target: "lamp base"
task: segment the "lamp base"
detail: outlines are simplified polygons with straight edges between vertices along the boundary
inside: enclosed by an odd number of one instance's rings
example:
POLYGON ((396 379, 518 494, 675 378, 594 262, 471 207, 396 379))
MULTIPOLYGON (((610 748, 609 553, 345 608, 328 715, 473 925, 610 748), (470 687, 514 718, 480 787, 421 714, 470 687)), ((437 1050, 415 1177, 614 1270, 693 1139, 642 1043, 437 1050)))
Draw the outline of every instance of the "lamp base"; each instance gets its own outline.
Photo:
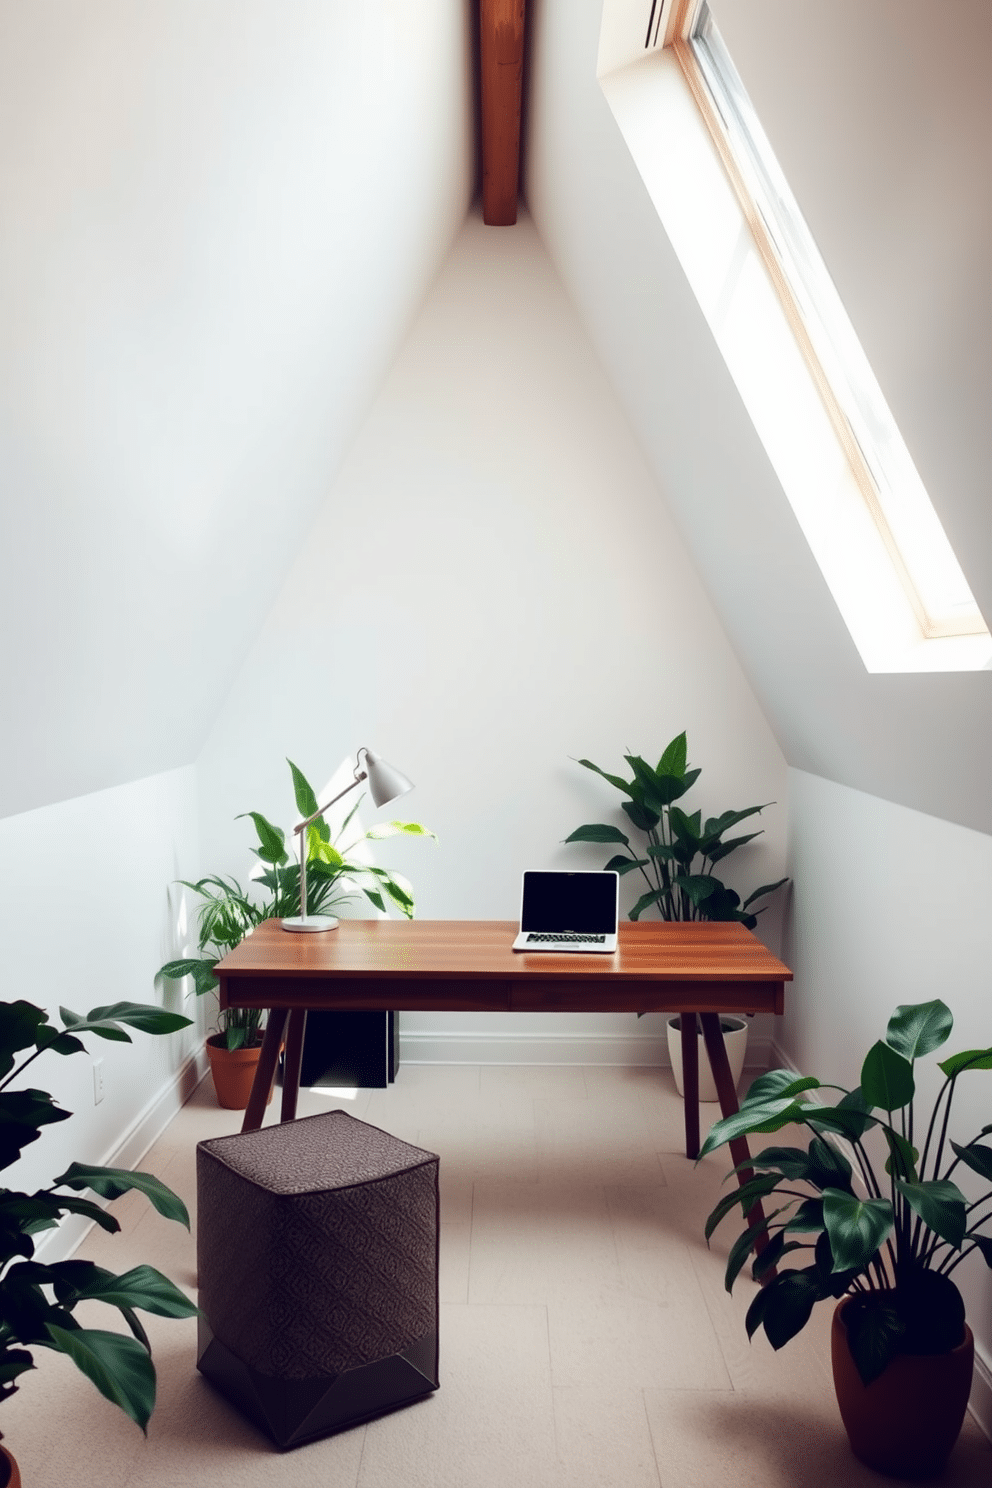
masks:
POLYGON ((304 919, 300 917, 284 918, 281 922, 282 929, 290 932, 303 933, 321 932, 337 929, 339 922, 336 917, 311 915, 304 919))

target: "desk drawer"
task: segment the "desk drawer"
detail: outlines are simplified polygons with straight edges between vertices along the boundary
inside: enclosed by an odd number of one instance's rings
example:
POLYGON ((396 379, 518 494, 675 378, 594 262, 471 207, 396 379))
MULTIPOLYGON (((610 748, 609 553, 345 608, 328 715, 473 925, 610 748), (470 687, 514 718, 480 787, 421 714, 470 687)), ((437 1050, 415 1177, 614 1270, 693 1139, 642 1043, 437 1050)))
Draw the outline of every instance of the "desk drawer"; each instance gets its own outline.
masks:
POLYGON ((252 976, 229 972, 223 979, 221 1006, 230 1006, 357 1010, 440 1011, 452 1010, 505 1011, 510 1007, 510 982, 473 978, 425 978, 417 976, 359 977, 296 976, 291 978, 267 973, 262 981, 252 976))

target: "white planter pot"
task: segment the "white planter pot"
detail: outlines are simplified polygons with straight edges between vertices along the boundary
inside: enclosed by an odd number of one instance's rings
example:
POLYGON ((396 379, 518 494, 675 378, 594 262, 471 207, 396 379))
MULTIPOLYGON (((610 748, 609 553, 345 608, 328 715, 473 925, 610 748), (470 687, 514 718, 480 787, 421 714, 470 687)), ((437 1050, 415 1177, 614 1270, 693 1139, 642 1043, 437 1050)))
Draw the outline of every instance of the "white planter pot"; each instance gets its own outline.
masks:
MULTIPOLYGON (((740 1079, 744 1063, 748 1034, 748 1023, 745 1018, 732 1015, 720 1015, 720 1022, 728 1057, 732 1079, 736 1088, 740 1079)), ((667 1017, 668 1048, 678 1095, 684 1095, 680 1020, 678 1014, 667 1017)), ((708 1057, 701 1036, 697 1030, 697 1040, 700 1102, 714 1102, 719 1100, 708 1057)))

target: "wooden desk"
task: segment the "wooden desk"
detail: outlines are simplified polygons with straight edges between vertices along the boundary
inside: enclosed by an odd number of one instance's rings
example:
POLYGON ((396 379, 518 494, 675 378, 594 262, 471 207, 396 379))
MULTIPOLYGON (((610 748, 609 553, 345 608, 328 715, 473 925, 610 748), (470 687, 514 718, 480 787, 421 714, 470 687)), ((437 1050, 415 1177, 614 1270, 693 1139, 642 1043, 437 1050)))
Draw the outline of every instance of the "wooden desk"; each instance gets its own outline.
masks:
MULTIPOLYGON (((263 923, 217 966, 222 1006, 269 1008, 263 1051, 242 1130, 260 1127, 289 1016, 281 1120, 295 1117, 306 1009, 359 1009, 511 1011, 671 1011, 699 1015, 724 1115, 738 1109, 719 1021, 719 1013, 783 1012, 785 983, 793 973, 740 924, 643 922, 621 924, 617 954, 610 956, 512 952, 517 923, 508 921, 438 921, 342 920, 338 930, 310 935, 286 934, 276 919, 263 923)), ((682 1048, 687 1157, 696 1157, 699 1147, 697 1038, 691 1019, 683 1019, 682 1048)), ((731 1147, 736 1164, 751 1155, 744 1139, 731 1147)))

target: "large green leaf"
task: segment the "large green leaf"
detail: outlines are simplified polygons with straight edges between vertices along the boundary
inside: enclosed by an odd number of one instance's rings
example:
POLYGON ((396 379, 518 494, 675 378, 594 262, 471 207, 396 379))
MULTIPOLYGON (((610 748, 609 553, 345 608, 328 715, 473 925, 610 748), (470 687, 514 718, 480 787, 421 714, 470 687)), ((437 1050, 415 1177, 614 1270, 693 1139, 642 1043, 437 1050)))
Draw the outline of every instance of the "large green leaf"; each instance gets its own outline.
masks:
POLYGON ((113 1332, 76 1328, 68 1329, 48 1323, 46 1327, 51 1340, 50 1346, 68 1355, 104 1396, 125 1411, 144 1431, 154 1408, 156 1387, 155 1373, 148 1352, 135 1340, 113 1332))
POLYGON ((785 1255, 803 1250, 809 1251, 808 1243, 796 1241, 787 1241, 785 1230, 779 1230, 771 1238, 765 1248, 757 1253, 751 1268, 752 1279, 760 1282, 778 1265, 785 1255))
POLYGON ((91 1024, 85 1016, 77 1014, 65 1007, 59 1007, 60 1015, 69 1028, 84 1031, 92 1031, 98 1036, 110 1041, 125 1042, 131 1042, 130 1037, 124 1029, 114 1022, 91 1024))
POLYGON ((656 827, 661 819, 661 810, 653 810, 648 808, 641 799, 621 802, 622 809, 634 825, 643 832, 649 832, 656 827))
POLYGON ((0 1398, 5 1398, 9 1392, 6 1387, 10 1386, 14 1380, 22 1374, 35 1367, 32 1356, 27 1350, 5 1347, 0 1350, 0 1398))
POLYGON ((892 1229, 894 1218, 891 1202, 883 1198, 862 1199, 849 1192, 828 1187, 823 1194, 823 1217, 834 1258, 834 1271, 863 1269, 892 1229))
POLYGON ((765 1173, 753 1178, 724 1196, 713 1209, 708 1217, 705 1227, 705 1237, 708 1242, 715 1230, 725 1217, 739 1206, 745 1215, 754 1207, 755 1203, 774 1192, 778 1185, 782 1180, 778 1173, 765 1173))
POLYGON ((761 898, 774 892, 789 881, 788 877, 784 877, 770 884, 763 885, 751 892, 743 902, 742 908, 746 909, 754 902, 761 898))
POLYGON ((264 862, 281 865, 286 862, 288 855, 285 848, 285 835, 282 829, 274 826, 259 812, 252 811, 239 814, 236 819, 242 819, 246 816, 251 818, 255 826, 260 845, 256 850, 259 858, 264 862))
POLYGON ((707 822, 707 829, 704 833, 700 846, 701 851, 714 863, 720 861, 734 851, 761 835, 761 831, 741 835, 737 837, 723 841, 709 835, 708 829, 711 824, 707 822))
POLYGON ((632 794, 631 784, 620 777, 607 772, 587 759, 579 759, 577 762, 584 767, 598 774, 619 790, 628 796, 632 794))
POLYGON ((816 1279, 823 1299, 828 1296, 839 1297, 850 1290, 852 1283, 859 1273, 855 1270, 835 1270, 835 1260, 828 1233, 824 1229, 817 1237, 814 1250, 816 1279))
POLYGON ((47 1012, 23 1000, 12 1002, 0 1002, 0 1077, 6 1075, 15 1065, 14 1055, 22 1050, 34 1047, 39 1041, 43 1043, 52 1031, 47 1026, 47 1012))
POLYGON ((721 883, 710 875, 678 875, 673 880, 674 886, 683 889, 692 903, 698 906, 709 900, 714 893, 719 891, 724 887, 721 883))
POLYGON ((800 1148, 769 1146, 756 1153, 753 1157, 742 1162, 735 1171, 747 1168, 753 1168, 757 1170, 774 1169, 785 1179, 791 1181, 804 1180, 809 1169, 809 1159, 807 1153, 800 1148))
POLYGON ((636 922, 647 908, 663 900, 665 896, 665 890, 653 890, 641 895, 629 911, 629 919, 636 922))
POLYGON ((820 1081, 813 1077, 798 1076, 795 1071, 779 1068, 756 1077, 749 1087, 741 1107, 747 1104, 763 1102, 770 1099, 796 1095, 806 1090, 820 1088, 820 1081))
POLYGON ((890 1019, 886 1033, 886 1042, 899 1054, 910 1061, 933 1052, 946 1042, 953 1025, 953 1018, 949 1008, 938 999, 926 1003, 898 1006, 890 1019))
POLYGON ((801 1204, 795 1214, 791 1216, 784 1226, 787 1231, 799 1233, 815 1233, 823 1230, 824 1225, 823 1214, 823 1199, 808 1199, 801 1204))
POLYGON ((217 958, 181 958, 167 963, 160 968, 159 975, 171 980, 180 980, 188 975, 193 978, 195 995, 202 995, 216 989, 218 982, 214 970, 217 963, 217 958))
POLYGON ((605 824, 585 824, 574 831, 563 841, 568 842, 620 843, 630 848, 629 838, 616 826, 605 824))
POLYGON ((666 807, 680 793, 678 789, 682 776, 675 777, 657 773, 643 757, 633 755, 624 755, 625 759, 632 769, 634 776, 635 793, 654 806, 666 807))
MULTIPOLYGON (((165 1035, 190 1025, 192 1020, 182 1015, 170 1012, 156 1005, 127 1002, 119 1002, 114 1004, 101 1006, 93 1009, 85 1016, 83 1031, 100 1032, 102 1028, 122 1023, 146 1033, 157 1035, 165 1035)), ((81 1031, 77 1024, 74 1031, 81 1031)))
POLYGON ((867 1385, 882 1374, 897 1351, 900 1340, 905 1331, 905 1324, 894 1302, 894 1294, 888 1293, 866 1299, 859 1298, 847 1304, 843 1315, 849 1348, 863 1383, 867 1385))
POLYGON ((906 1199, 910 1206, 931 1230, 957 1249, 961 1247, 967 1224, 967 1208, 964 1196, 955 1184, 946 1180, 933 1180, 917 1183, 911 1183, 896 1179, 895 1187, 906 1199))
POLYGON ((773 1347, 778 1350, 804 1327, 820 1294, 811 1267, 800 1271, 783 1271, 758 1292, 746 1314, 746 1330, 751 1338, 759 1326, 763 1326, 767 1336, 773 1347))
POLYGON ((883 1109, 890 1112, 901 1109, 911 1101, 915 1092, 915 1085, 912 1064, 888 1044, 878 1040, 867 1053, 863 1064, 861 1074, 861 1091, 870 1106, 883 1109))
POLYGON ((840 1102, 837 1106, 827 1107, 810 1104, 804 1108, 804 1120, 815 1131, 836 1134, 844 1137, 851 1141, 857 1141, 863 1136, 866 1126, 878 1124, 873 1117, 867 1117, 862 1111, 847 1109, 840 1102))
MULTIPOLYGON (((138 1308, 164 1317, 181 1318, 198 1315, 198 1308, 177 1286, 155 1268, 147 1265, 140 1265, 119 1276, 95 1265, 90 1276, 80 1279, 82 1284, 72 1286, 72 1302, 89 1299, 99 1300, 120 1308, 138 1308)), ((67 1302, 69 1297, 61 1297, 60 1301, 67 1302)))
POLYGON ((610 858, 605 867, 605 871, 616 871, 621 877, 637 868, 646 867, 650 859, 629 858, 619 854, 610 858))
POLYGON ((747 1104, 737 1112, 714 1123, 702 1144, 699 1156, 700 1160, 720 1146, 741 1136, 759 1132, 773 1132, 794 1121, 803 1119, 808 1108, 789 1098, 782 1098, 747 1104))
POLYGON ((842 1153, 831 1143, 820 1137, 814 1137, 809 1146, 809 1169, 805 1180, 821 1192, 830 1187, 846 1191, 850 1190, 852 1169, 850 1164, 842 1153))
POLYGON ((656 772, 640 757, 626 754, 625 758, 632 769, 646 805, 660 812, 684 795, 699 776, 700 770, 690 771, 678 776, 662 772, 656 772))
POLYGON ((767 1225, 785 1210, 780 1207, 755 1222, 738 1236, 730 1250, 725 1273, 725 1289, 730 1294, 740 1271, 751 1253, 757 1250, 767 1232, 767 1225))
POLYGON ((952 1140, 950 1145, 960 1160, 986 1180, 992 1182, 992 1147, 976 1142, 963 1147, 952 1140))
POLYGON ((680 779, 686 774, 687 760, 687 735, 684 730, 672 740, 666 747, 658 763, 656 774, 673 776, 680 779))
POLYGON ((669 822, 672 830, 677 838, 697 852, 699 848, 701 837, 701 812, 697 811, 690 815, 673 805, 669 813, 669 822))
POLYGON ((290 767, 297 809, 302 819, 306 819, 318 812, 319 804, 315 792, 307 779, 295 763, 287 758, 287 763, 290 767))
POLYGON ((406 821, 393 820, 386 823, 379 823, 370 828, 365 834, 366 840, 383 840, 400 835, 426 838, 437 841, 437 834, 419 823, 406 821))
POLYGON ((980 1252, 985 1260, 987 1265, 992 1269, 992 1237, 976 1235, 971 1236, 975 1246, 980 1252))
MULTIPOLYGON (((90 1219, 110 1234, 120 1231, 120 1224, 114 1216, 93 1201, 69 1195, 44 1196, 57 1212, 73 1213, 90 1219)), ((48 1224, 37 1228, 49 1228, 48 1224)))
POLYGON ((752 928, 756 921, 756 917, 743 914, 740 910, 740 898, 736 891, 725 887, 718 880, 714 880, 714 889, 699 906, 700 915, 710 921, 726 922, 739 921, 752 928))
POLYGON ((183 1201, 154 1175, 142 1172, 111 1167, 89 1166, 73 1162, 61 1176, 53 1180, 52 1188, 67 1187, 76 1190, 89 1188, 101 1196, 112 1200, 131 1190, 140 1191, 148 1197, 154 1208, 166 1218, 177 1221, 190 1228, 189 1214, 183 1201))
POLYGON ((992 1047, 980 1050, 966 1050, 939 1062, 939 1067, 949 1078, 954 1077, 967 1070, 992 1070, 992 1047))
POLYGON ((916 1182, 918 1177, 916 1165, 919 1158, 919 1151, 896 1131, 888 1126, 883 1126, 883 1133, 889 1149, 889 1155, 885 1164, 886 1174, 912 1182, 916 1182))
POLYGON ((320 824, 315 822, 306 827, 307 845, 307 857, 308 865, 312 863, 321 863, 339 871, 345 866, 345 859, 329 840, 329 830, 326 836, 317 830, 320 824))
POLYGON ((391 901, 396 905, 407 918, 412 918, 414 913, 414 901, 411 894, 405 884, 401 883, 396 876, 381 872, 376 875, 382 888, 391 901))
POLYGON ((16 1161, 22 1150, 40 1136, 39 1127, 67 1120, 72 1113, 56 1107, 49 1093, 33 1089, 15 1091, 5 1090, 0 1094, 0 1168, 6 1168, 16 1161))
POLYGON ((807 1182, 821 1191, 827 1187, 846 1187, 850 1185, 851 1167, 846 1158, 830 1143, 819 1137, 814 1137, 810 1142, 808 1151, 793 1147, 767 1147, 737 1165, 733 1171, 775 1169, 785 1180, 807 1182))
POLYGON ((679 856, 676 850, 666 844, 654 843, 650 843, 646 850, 650 858, 663 862, 669 862, 678 861, 679 856))

